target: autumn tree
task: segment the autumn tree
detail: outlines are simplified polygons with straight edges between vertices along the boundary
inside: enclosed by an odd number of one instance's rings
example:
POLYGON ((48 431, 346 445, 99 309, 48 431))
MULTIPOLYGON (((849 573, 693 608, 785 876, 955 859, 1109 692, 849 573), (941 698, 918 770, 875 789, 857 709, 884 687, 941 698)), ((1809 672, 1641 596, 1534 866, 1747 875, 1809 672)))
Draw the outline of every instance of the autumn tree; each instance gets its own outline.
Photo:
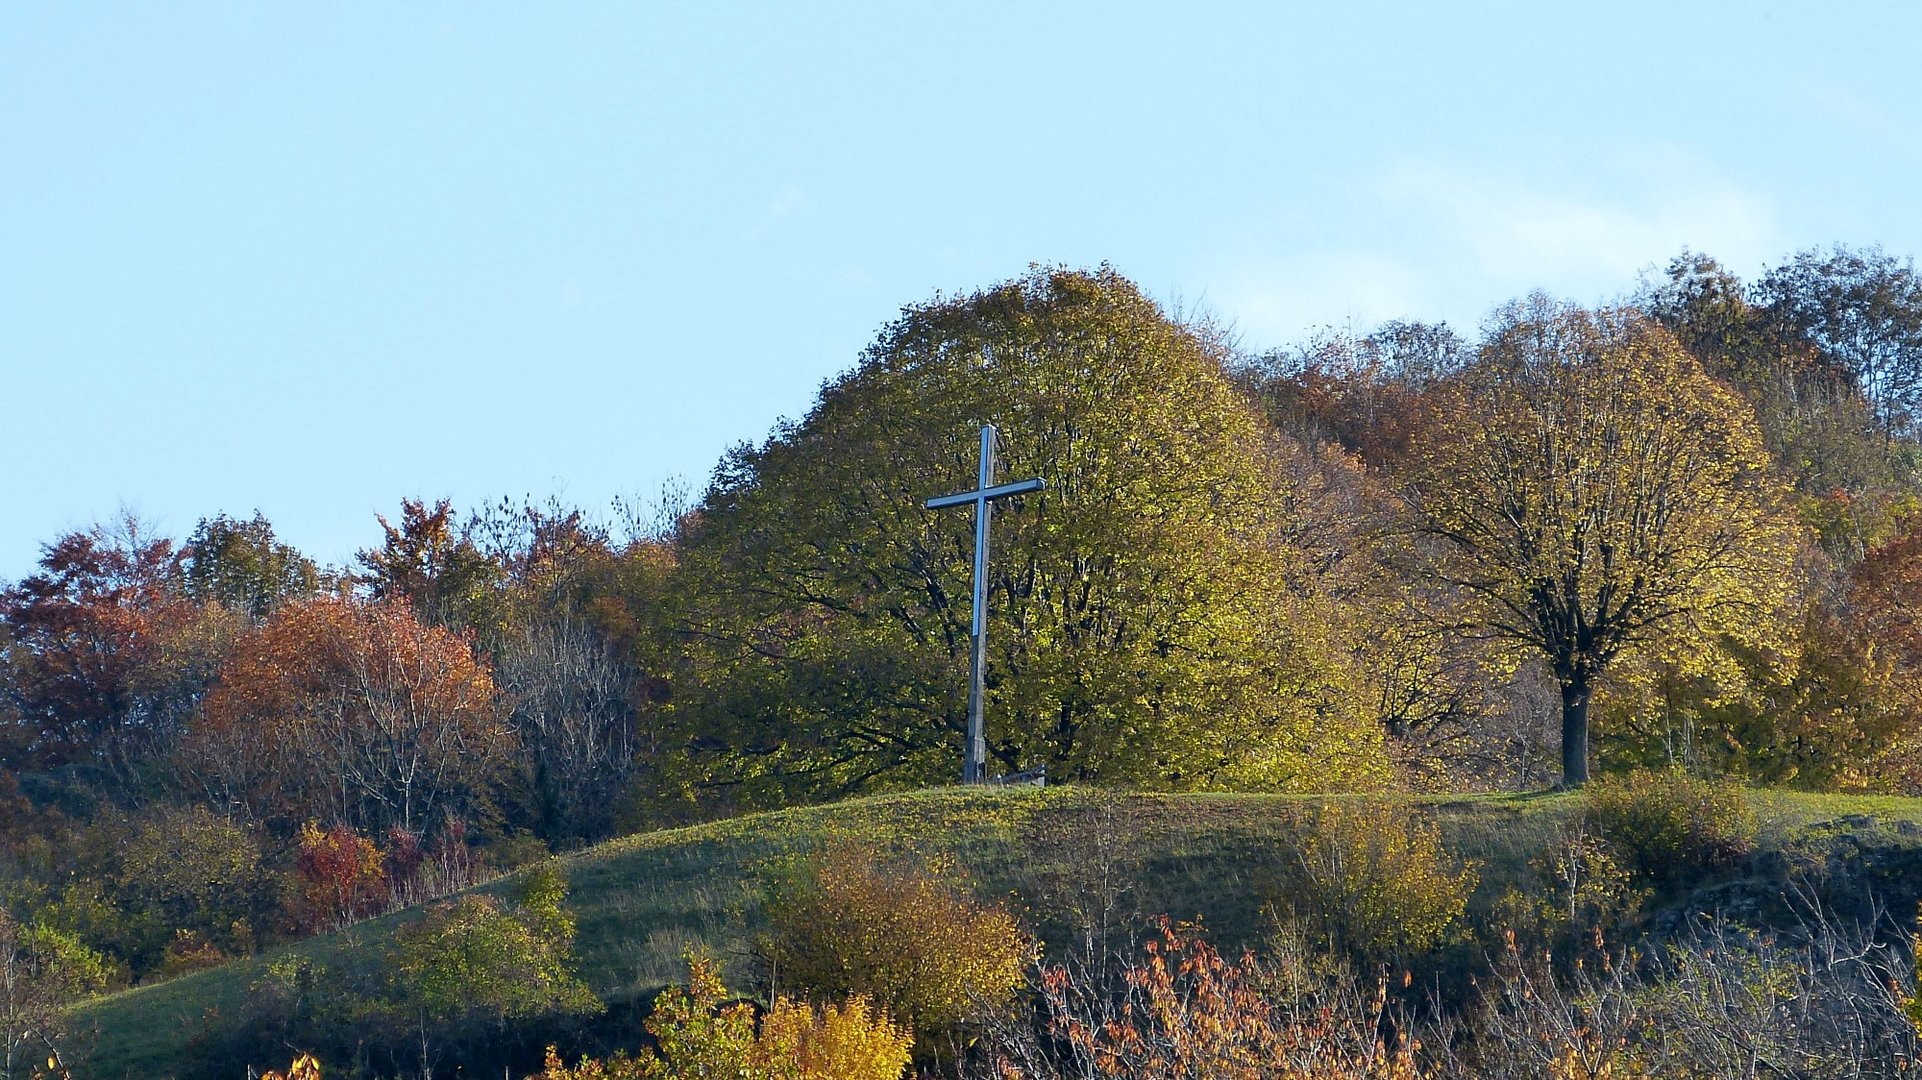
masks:
POLYGON ((1405 448, 1414 431, 1410 422, 1419 414, 1414 402, 1422 387, 1462 367, 1472 349, 1446 325, 1395 320, 1362 335, 1339 329, 1324 330, 1290 347, 1273 350, 1233 364, 1232 375, 1271 424, 1313 446, 1329 441, 1372 460, 1388 452, 1405 448))
POLYGON ((630 576, 648 558, 645 550, 616 551, 607 529, 555 501, 516 505, 505 500, 473 516, 467 529, 482 553, 502 570, 495 607, 501 613, 482 642, 492 657, 493 673, 524 750, 519 760, 536 832, 553 844, 603 839, 613 831, 617 806, 640 764, 639 713, 651 702, 654 686, 643 665, 660 659, 643 625, 654 612, 634 610, 630 576))
POLYGON ((972 529, 967 513, 928 513, 923 500, 972 481, 979 424, 997 424, 1008 476, 1043 476, 1047 489, 996 515, 987 700, 989 758, 1004 771, 1046 766, 1051 778, 1190 787, 1234 784, 1324 786, 1368 781, 1381 776, 1379 737, 1353 710, 1335 636, 1346 622, 1317 586, 1315 565, 1303 553, 1301 498, 1283 465, 1299 448, 1265 430, 1222 372, 1227 350, 1209 336, 1173 322, 1126 280, 1108 271, 1041 270, 987 291, 910 308, 881 334, 855 369, 828 385, 805 420, 782 425, 765 444, 730 452, 685 533, 681 579, 692 589, 685 629, 697 685, 675 698, 696 790, 739 792, 741 798, 844 792, 879 783, 922 783, 954 775, 965 720, 972 529))
POLYGON ((404 499, 398 525, 377 514, 384 536, 382 547, 360 551, 356 557, 364 572, 357 578, 372 599, 379 601, 400 601, 411 605, 422 619, 431 623, 456 625, 471 629, 488 621, 478 609, 484 609, 502 570, 482 553, 457 518, 449 500, 438 500, 431 508, 421 499, 404 499))
POLYGON ((1398 490, 1425 559, 1422 569, 1461 592, 1465 605, 1456 614, 1462 628, 1534 651, 1546 660, 1561 690, 1563 782, 1580 785, 1588 778, 1589 708, 1598 681, 1620 653, 1638 647, 1765 634, 1793 574, 1794 527, 1787 522, 1751 410, 1656 324, 1631 310, 1591 312, 1536 297, 1506 309, 1490 331, 1475 365, 1437 385, 1429 434, 1403 467, 1398 490))
POLYGON ((190 765, 217 802, 245 805, 257 816, 286 823, 309 819, 351 822, 372 833, 394 826, 419 833, 443 812, 465 812, 485 803, 490 786, 513 753, 513 734, 498 715, 493 679, 464 636, 422 623, 401 603, 361 604, 333 596, 285 605, 238 642, 203 710, 187 749, 190 765))
POLYGON ((1922 519, 1912 519, 1898 536, 1870 551, 1850 576, 1849 593, 1858 634, 1850 653, 1857 666, 1871 673, 1884 673, 1890 690, 1885 703, 1897 716, 1893 732, 1873 749, 1871 759, 1883 778, 1909 794, 1922 789, 1922 616, 1922 519))
POLYGON ((180 556, 169 539, 151 535, 142 523, 129 516, 116 525, 67 534, 44 548, 37 572, 0 592, 0 691, 10 707, 0 710, 10 729, 0 735, 0 749, 15 767, 43 768, 64 766, 82 769, 108 791, 129 791, 142 762, 169 745, 204 690, 236 627, 218 613, 198 610, 180 591, 180 556))
POLYGON ((1803 251, 1765 275, 1758 288, 1769 314, 1806 338, 1851 376, 1867 398, 1886 439, 1911 431, 1922 414, 1922 278, 1918 278, 1911 262, 1894 258, 1875 248, 1853 250, 1839 245, 1826 254, 1818 250, 1803 251))
MULTIPOLYGON (((1708 255, 1687 251, 1670 261, 1659 280, 1643 289, 1637 301, 1715 376, 1731 385, 1754 407, 1762 435, 1779 473, 1796 488, 1802 517, 1813 525, 1826 553, 1842 563, 1853 562, 1868 547, 1886 538, 1895 518, 1914 505, 1910 481, 1883 434, 1856 363, 1840 355, 1831 336, 1803 329, 1823 311, 1833 309, 1827 321, 1844 321, 1843 298, 1815 303, 1814 294, 1838 291, 1819 265, 1785 276, 1786 267, 1752 289, 1708 255)), ((1859 311, 1849 315, 1861 336, 1895 336, 1894 328, 1871 332, 1868 323, 1892 318, 1894 311, 1859 311)))

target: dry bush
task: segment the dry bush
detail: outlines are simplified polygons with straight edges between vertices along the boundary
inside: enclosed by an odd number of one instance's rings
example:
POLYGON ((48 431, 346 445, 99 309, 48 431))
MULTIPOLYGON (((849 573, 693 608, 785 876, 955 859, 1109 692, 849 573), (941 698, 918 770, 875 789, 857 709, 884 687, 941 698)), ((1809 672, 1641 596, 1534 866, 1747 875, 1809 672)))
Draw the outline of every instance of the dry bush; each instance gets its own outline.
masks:
POLYGON ((1350 979, 1306 978, 1300 970, 1264 962, 1250 953, 1227 959, 1202 938, 1197 927, 1164 921, 1136 955, 1103 973, 1086 967, 1046 966, 1039 970, 1035 988, 1038 1014, 1031 1023, 1010 1022, 994 1026, 970 1073, 985 1080, 1412 1080, 1425 1075, 1417 1066, 1418 1041, 1389 1031, 1405 1028, 1381 982, 1368 989, 1350 979))
POLYGON ((1603 947, 1599 937, 1578 963, 1556 965, 1546 953, 1528 954, 1512 945, 1487 983, 1480 1007, 1468 1017, 1460 1052, 1451 1056, 1449 1073, 1500 1080, 1593 1080, 1649 1076, 1699 1078, 1771 1076, 1831 1080, 1922 1075, 1915 1024, 1904 1014, 1907 958, 1902 952, 1827 921, 1812 905, 1808 905, 1795 942, 1757 934, 1725 922, 1705 921, 1690 935, 1644 957, 1603 947))

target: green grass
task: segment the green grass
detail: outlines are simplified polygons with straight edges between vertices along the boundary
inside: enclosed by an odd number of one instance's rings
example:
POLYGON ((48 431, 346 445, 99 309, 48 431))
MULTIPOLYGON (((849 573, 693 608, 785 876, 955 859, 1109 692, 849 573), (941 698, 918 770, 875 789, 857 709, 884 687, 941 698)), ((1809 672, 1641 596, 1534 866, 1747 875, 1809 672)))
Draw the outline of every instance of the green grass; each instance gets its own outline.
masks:
MULTIPOLYGON (((1079 789, 974 789, 946 788, 779 811, 622 838, 561 859, 579 924, 583 976, 602 998, 615 1002, 651 992, 681 976, 684 949, 698 943, 728 962, 742 961, 760 922, 756 897, 771 862, 839 837, 957 859, 986 894, 1007 897, 1036 928, 1059 943, 1075 905, 1098 893, 1104 875, 1124 882, 1113 898, 1119 912, 1198 917, 1229 945, 1248 942, 1260 932, 1262 899, 1291 815, 1314 797, 1222 794, 1112 794, 1079 789)), ((78 1026, 98 1031, 87 1073, 105 1078, 165 1076, 179 1062, 195 1031, 238 1014, 270 959, 297 953, 328 964, 374 954, 396 925, 414 914, 404 912, 205 972, 96 999, 75 1009, 78 1026)), ((1479 865, 1483 893, 1496 893, 1580 806, 1578 795, 1544 794, 1404 799, 1434 812, 1450 851, 1479 865)), ((1812 822, 1865 813, 1886 820, 1922 820, 1922 800, 1758 792, 1753 797, 1765 829, 1782 833, 1812 822)))

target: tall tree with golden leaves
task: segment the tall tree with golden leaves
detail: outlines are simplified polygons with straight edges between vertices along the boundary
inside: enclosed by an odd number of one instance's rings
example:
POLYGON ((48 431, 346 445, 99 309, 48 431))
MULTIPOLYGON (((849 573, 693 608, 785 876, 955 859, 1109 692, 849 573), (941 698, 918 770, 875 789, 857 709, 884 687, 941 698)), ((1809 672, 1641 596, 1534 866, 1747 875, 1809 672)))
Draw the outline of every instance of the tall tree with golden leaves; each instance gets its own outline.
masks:
POLYGON ((1598 680, 1619 654, 1638 647, 1765 635, 1791 581, 1797 536, 1749 405, 1711 377, 1670 334, 1636 311, 1586 311, 1537 296, 1506 309, 1491 326, 1477 362, 1438 385, 1431 399, 1430 432, 1406 461, 1399 487, 1429 572, 1468 598, 1458 612, 1462 629, 1534 650, 1546 659, 1561 689, 1563 783, 1577 786, 1588 779, 1589 705, 1598 680))
POLYGON ((990 768, 1012 772, 1046 766, 1049 779, 1178 787, 1330 787, 1375 784, 1386 774, 1379 733, 1353 705, 1340 636, 1351 621, 1321 589, 1303 504, 1313 493, 1288 474, 1301 449, 1266 431, 1223 374, 1221 344, 1171 319, 1118 273, 1040 269, 989 290, 906 309, 851 371, 825 387, 810 414, 726 458, 686 534, 683 571, 700 589, 684 630, 698 665, 675 704, 693 792, 769 802, 944 780, 958 773, 966 714, 973 528, 967 513, 929 513, 923 502, 974 478, 979 424, 998 425, 1008 477, 1043 476, 1047 489, 995 514, 986 697, 990 768))

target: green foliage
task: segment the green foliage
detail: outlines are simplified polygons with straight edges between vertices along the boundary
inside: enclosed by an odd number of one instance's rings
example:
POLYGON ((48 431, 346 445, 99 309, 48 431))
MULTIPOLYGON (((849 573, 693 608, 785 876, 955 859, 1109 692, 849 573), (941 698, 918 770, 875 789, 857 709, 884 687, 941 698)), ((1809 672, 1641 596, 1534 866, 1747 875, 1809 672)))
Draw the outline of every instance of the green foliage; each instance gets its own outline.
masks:
POLYGON ((12 886, 16 906, 39 922, 59 929, 113 956, 136 980, 178 972, 190 951, 205 959, 253 952, 257 928, 275 925, 281 900, 279 874, 267 864, 255 831, 199 807, 185 808, 158 803, 126 819, 99 821, 87 828, 58 831, 42 853, 53 865, 12 886))
POLYGON ((396 935, 390 969, 391 1007, 416 1015, 423 1028, 446 1029, 481 1023, 497 1027, 511 1020, 557 1013, 589 1013, 601 1010, 600 1001, 575 973, 575 922, 563 906, 566 883, 549 863, 526 872, 516 902, 508 906, 491 897, 472 894, 432 906, 424 917, 401 928, 396 935))
POLYGON ((283 600, 305 598, 319 589, 320 577, 316 564, 297 550, 278 541, 268 520, 257 511, 251 521, 238 521, 223 514, 201 520, 183 548, 183 582, 187 595, 198 603, 219 603, 258 619, 283 600))
POLYGON ((1669 884, 1734 865, 1753 848, 1758 828, 1756 816, 1739 785, 1728 781, 1697 778, 1677 769, 1634 771, 1601 779, 1586 791, 1589 818, 1597 830, 1629 865, 1651 882, 1669 884))
POLYGON ((996 514, 987 710, 990 767, 1010 771, 1046 765, 1051 779, 1173 787, 1326 787, 1375 783, 1387 776, 1378 733, 1345 692, 1348 619, 1320 585, 1302 504, 1312 493, 1289 472, 1301 450, 1264 430, 1223 374, 1224 347, 1200 331, 1173 322, 1126 280, 1108 269, 1085 273, 1041 269, 985 292, 909 308, 868 350, 857 368, 826 387, 808 417, 728 456, 685 536, 683 572, 692 683, 679 698, 681 775, 691 794, 714 787, 761 803, 948 778, 965 725, 972 529, 967 513, 928 513, 923 500, 971 481, 981 421, 998 424, 1008 476, 1042 476, 1048 489, 996 514))
POLYGON ((104 990, 113 974, 109 960, 70 934, 41 924, 22 924, 0 909, 0 1080, 36 1074, 37 1062, 57 1057, 68 1030, 65 1007, 76 999, 104 990))
POLYGON ((1442 945, 1457 931, 1478 878, 1474 867, 1458 866, 1443 850, 1438 826, 1428 818, 1388 804, 1339 800, 1327 803, 1298 822, 1291 840, 1292 851, 1281 866, 1281 891, 1269 906, 1283 920, 1298 920, 1319 937, 1323 946, 1367 964, 1408 959, 1442 945))
POLYGON ((883 859, 872 849, 839 841, 775 874, 765 902, 770 928, 759 949, 779 983, 831 998, 867 995, 920 1034, 922 1050, 932 1049, 933 1040, 1005 1006, 1022 980, 1037 947, 1004 907, 977 901, 952 863, 883 859))

